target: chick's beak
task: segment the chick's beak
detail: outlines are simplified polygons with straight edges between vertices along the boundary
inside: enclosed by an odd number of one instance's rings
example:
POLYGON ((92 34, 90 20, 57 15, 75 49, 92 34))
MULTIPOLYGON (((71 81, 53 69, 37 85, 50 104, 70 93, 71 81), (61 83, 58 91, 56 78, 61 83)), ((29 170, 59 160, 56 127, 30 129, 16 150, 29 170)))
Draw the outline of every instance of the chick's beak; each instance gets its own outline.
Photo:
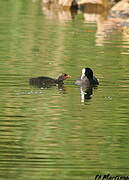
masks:
POLYGON ((69 76, 68 74, 66 77, 67 80, 67 78, 71 78, 70 74, 69 76))

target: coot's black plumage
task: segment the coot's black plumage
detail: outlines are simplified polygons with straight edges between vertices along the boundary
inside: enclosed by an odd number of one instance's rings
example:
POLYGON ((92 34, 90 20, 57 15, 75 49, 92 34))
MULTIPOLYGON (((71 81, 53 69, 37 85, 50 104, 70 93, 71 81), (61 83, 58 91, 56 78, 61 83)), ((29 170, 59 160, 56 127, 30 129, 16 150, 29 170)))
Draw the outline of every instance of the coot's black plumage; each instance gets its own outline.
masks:
POLYGON ((76 80, 75 84, 78 85, 88 87, 86 88, 93 87, 99 85, 99 82, 95 76, 93 76, 93 72, 92 69, 88 68, 83 68, 82 70, 82 74, 80 79, 76 80))
POLYGON ((64 84, 64 82, 62 81, 67 80, 65 79, 72 77, 69 75, 64 73, 61 75, 56 79, 50 77, 44 76, 33 78, 32 77, 29 81, 30 85, 33 85, 39 87, 48 87, 53 86, 57 84, 58 85, 64 84))

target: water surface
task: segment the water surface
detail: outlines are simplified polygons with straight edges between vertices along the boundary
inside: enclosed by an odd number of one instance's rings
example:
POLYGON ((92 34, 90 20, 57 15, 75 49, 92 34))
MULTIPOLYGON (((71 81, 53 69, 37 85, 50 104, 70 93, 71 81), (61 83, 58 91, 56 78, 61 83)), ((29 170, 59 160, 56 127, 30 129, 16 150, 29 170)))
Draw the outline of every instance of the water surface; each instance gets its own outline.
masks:
POLYGON ((40 1, 15 1, 9 0, 0 2, 1 11, 0 16, 0 100, 0 179, 10 179, 26 180, 31 179, 35 180, 44 179, 61 180, 66 179, 73 180, 94 179, 96 174, 128 175, 129 177, 129 163, 128 159, 129 153, 129 113, 128 109, 129 95, 129 73, 128 69, 129 65, 128 56, 129 41, 128 34, 118 29, 111 31, 105 29, 101 32, 100 16, 97 21, 88 21, 82 12, 75 13, 73 17, 69 11, 63 17, 56 14, 56 16, 50 14, 40 1), (81 99, 80 88, 74 85, 74 80, 80 76, 82 67, 91 67, 100 82, 99 87, 93 90, 93 95, 91 99, 81 99), (44 75, 56 78, 62 72, 69 73, 72 77, 70 80, 66 81, 63 89, 58 89, 57 86, 46 89, 41 89, 30 86, 28 82, 30 77, 35 77, 44 75))

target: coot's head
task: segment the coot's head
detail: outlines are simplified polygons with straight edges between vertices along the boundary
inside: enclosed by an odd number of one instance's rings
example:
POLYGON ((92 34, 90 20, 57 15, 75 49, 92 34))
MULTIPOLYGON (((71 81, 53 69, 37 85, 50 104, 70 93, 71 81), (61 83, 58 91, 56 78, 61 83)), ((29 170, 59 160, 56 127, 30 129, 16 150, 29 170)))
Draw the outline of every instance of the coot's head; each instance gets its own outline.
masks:
POLYGON ((87 77, 89 79, 93 79, 93 73, 92 69, 88 68, 83 68, 82 71, 81 79, 84 79, 82 78, 87 77))
POLYGON ((58 77, 58 81, 63 81, 71 77, 70 75, 63 73, 61 73, 63 74, 58 77))

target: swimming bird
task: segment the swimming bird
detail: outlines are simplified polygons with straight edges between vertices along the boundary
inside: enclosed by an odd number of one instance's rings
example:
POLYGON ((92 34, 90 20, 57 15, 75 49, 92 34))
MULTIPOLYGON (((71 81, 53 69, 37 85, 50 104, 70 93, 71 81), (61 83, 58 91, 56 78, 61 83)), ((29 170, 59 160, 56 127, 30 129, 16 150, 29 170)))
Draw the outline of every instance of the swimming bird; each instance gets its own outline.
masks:
POLYGON ((99 82, 95 76, 93 76, 93 72, 91 68, 83 68, 82 70, 82 74, 80 78, 81 79, 76 80, 75 84, 78 85, 85 87, 85 88, 94 87, 100 84, 99 83, 99 82))
POLYGON ((29 81, 30 85, 31 85, 39 87, 48 87, 56 85, 62 85, 65 83, 63 81, 71 77, 70 75, 63 73, 59 76, 59 77, 55 79, 50 77, 44 76, 32 78, 31 77, 29 81))

